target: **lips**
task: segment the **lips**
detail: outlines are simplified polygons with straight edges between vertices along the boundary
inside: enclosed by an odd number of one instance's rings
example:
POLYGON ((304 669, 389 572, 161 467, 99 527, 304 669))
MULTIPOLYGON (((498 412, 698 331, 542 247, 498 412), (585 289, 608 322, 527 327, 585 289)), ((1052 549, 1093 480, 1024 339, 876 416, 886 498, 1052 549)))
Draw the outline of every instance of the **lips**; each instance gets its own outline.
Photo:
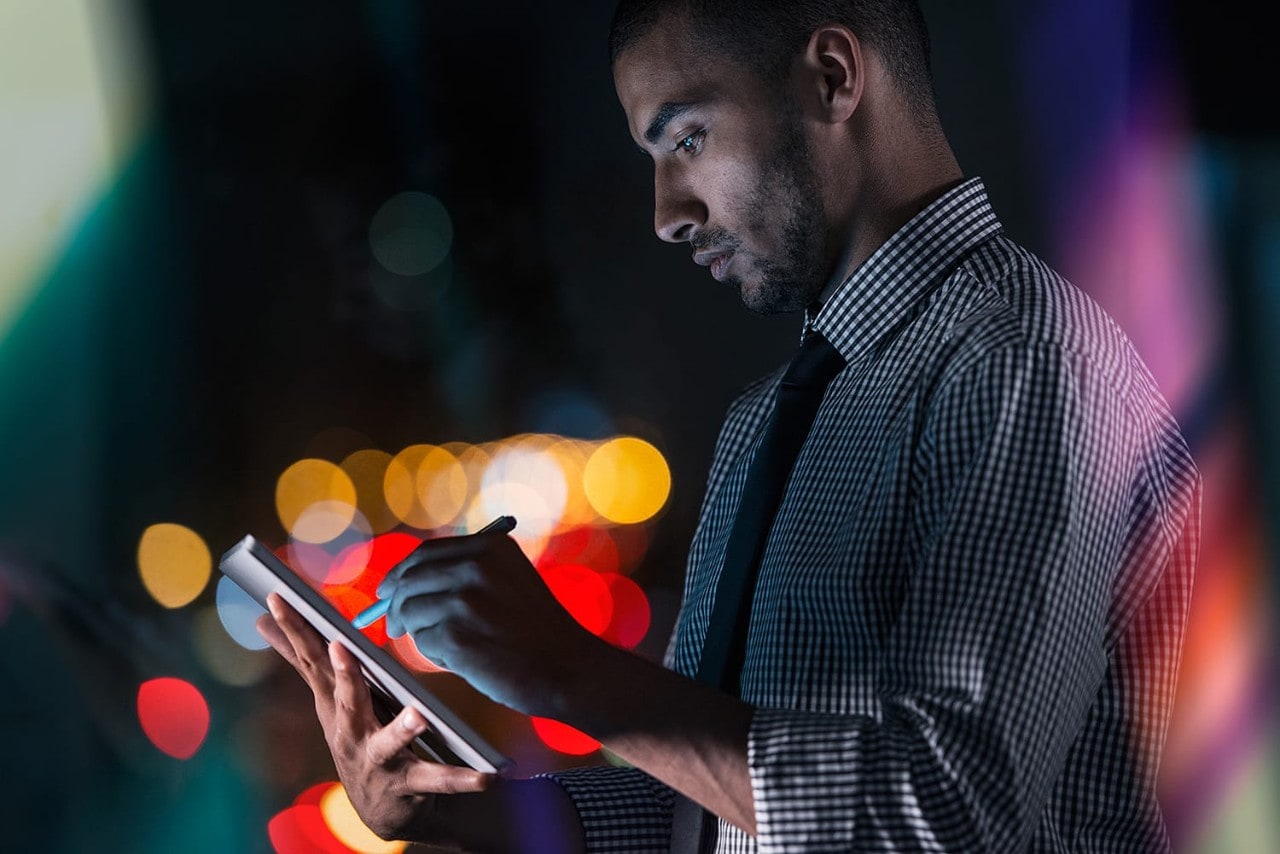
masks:
POLYGON ((723 281, 725 275, 733 256, 733 251, 708 251, 695 254, 694 262, 702 266, 709 266, 712 277, 718 281, 723 281))

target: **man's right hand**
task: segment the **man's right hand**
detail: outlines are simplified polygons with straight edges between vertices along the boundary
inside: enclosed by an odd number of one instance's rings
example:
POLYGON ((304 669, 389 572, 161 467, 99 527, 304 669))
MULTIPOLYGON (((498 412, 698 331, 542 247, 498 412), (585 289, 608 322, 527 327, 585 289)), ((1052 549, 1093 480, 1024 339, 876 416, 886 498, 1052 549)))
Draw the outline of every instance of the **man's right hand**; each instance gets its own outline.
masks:
POLYGON ((270 615, 263 615, 256 624, 260 633, 301 675, 314 693, 316 711, 339 776, 357 813, 376 834, 387 839, 410 839, 423 842, 455 843, 456 835, 435 808, 436 795, 484 792, 499 781, 495 775, 423 760, 408 747, 427 725, 418 712, 407 707, 384 727, 375 716, 370 694, 355 656, 338 641, 328 644, 275 593, 268 598, 270 615))

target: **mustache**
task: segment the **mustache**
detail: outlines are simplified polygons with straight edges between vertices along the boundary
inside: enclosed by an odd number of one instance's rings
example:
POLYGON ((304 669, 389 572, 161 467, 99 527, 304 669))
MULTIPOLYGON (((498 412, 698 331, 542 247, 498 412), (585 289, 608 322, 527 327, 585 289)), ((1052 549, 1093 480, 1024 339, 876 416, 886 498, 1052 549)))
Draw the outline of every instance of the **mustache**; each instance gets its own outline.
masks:
POLYGON ((714 249, 728 251, 736 251, 742 243, 739 239, 722 227, 715 227, 694 234, 689 241, 690 245, 696 250, 714 249))

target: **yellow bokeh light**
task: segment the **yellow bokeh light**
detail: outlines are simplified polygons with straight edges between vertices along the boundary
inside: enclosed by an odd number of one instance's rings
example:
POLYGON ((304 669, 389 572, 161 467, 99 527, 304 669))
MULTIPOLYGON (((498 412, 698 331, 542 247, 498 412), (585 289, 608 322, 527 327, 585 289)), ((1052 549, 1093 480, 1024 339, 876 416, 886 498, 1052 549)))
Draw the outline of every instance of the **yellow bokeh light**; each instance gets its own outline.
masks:
POLYGON ((283 527, 294 539, 309 543, 324 543, 333 540, 345 531, 355 518, 357 497, 355 487, 350 477, 341 467, 329 461, 311 458, 295 462, 278 479, 276 491, 276 508, 283 527))
POLYGON ((342 785, 335 785, 321 797, 319 806, 326 824, 335 837, 343 844, 361 854, 399 854, 405 850, 406 846, 404 842, 382 840, 369 829, 360 818, 342 785))
POLYGON ((138 548, 137 559, 142 582, 152 597, 166 608, 179 608, 193 601, 203 590, 210 578, 212 569, 211 553, 202 538, 190 529, 178 524, 160 523, 148 527, 141 536, 138 548))
POLYGON ((385 474, 383 486, 386 503, 392 512, 404 523, 422 530, 430 530, 450 523, 458 516, 466 502, 468 490, 466 473, 454 455, 443 448, 427 444, 406 447, 390 461, 385 474))
POLYGON ((481 447, 456 443, 443 446, 456 456, 466 475, 468 488, 468 500, 472 502, 480 492, 484 473, 492 459, 491 454, 481 447))
POLYGON ((427 521, 426 528, 437 528, 452 523, 462 511, 468 498, 469 484, 466 472, 456 457, 445 448, 435 447, 420 461, 415 477, 416 491, 427 521))
POLYGON ((595 524, 599 520, 599 516, 588 500, 583 487, 583 476, 586 462, 595 446, 584 442, 566 439, 561 439, 548 447, 546 453, 555 460, 561 470, 566 489, 564 508, 556 527, 556 531, 565 531, 579 526, 595 524))
POLYGON ((620 524, 635 524, 652 518, 665 504, 670 493, 671 481, 669 468, 661 453, 650 443, 635 437, 619 437, 601 444, 589 457, 583 471, 583 487, 588 500, 598 513, 609 521, 620 524))
POLYGON ((385 476, 393 457, 385 451, 373 449, 355 451, 343 460, 340 466, 352 481, 356 490, 357 507, 367 522, 372 534, 384 533, 397 525, 399 520, 387 505, 384 489, 385 476))
POLYGON ((568 490, 563 471, 554 456, 547 451, 549 444, 538 437, 525 435, 509 441, 494 455, 483 475, 480 499, 487 513, 495 516, 509 513, 518 519, 516 537, 542 537, 552 532, 564 512, 568 490))

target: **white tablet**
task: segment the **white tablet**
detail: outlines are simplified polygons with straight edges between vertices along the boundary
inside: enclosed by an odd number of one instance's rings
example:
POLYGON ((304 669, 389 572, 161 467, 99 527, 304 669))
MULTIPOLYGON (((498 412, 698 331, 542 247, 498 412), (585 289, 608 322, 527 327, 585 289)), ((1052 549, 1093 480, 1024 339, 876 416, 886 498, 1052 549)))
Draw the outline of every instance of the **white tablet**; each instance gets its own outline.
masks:
POLYGON ((493 773, 508 769, 514 762, 484 740, 439 699, 430 693, 409 670, 387 652, 373 643, 347 620, 307 582, 252 536, 247 536, 221 557, 220 570, 265 608, 268 595, 275 591, 291 606, 328 642, 340 638, 359 661, 382 720, 387 722, 406 705, 414 707, 430 725, 417 739, 417 745, 429 756, 439 762, 493 773))

